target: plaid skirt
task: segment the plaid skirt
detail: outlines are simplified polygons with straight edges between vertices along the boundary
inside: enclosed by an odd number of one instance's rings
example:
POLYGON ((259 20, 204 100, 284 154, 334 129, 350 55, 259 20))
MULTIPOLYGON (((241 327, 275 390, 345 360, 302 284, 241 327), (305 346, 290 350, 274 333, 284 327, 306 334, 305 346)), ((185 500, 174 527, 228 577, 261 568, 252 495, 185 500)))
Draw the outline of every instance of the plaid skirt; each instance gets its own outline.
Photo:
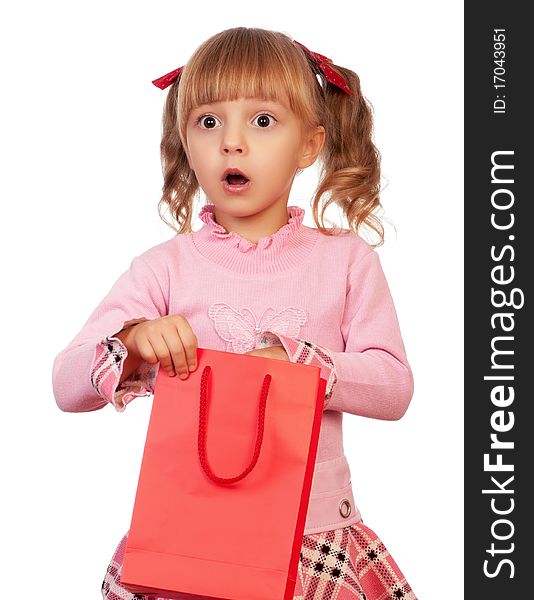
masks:
MULTIPOLYGON (((304 536, 299 560, 297 580, 293 600, 417 600, 411 588, 394 560, 377 534, 361 521, 347 527, 304 536)), ((120 585, 119 581, 127 538, 127 533, 119 544, 109 564, 101 588, 103 598, 107 600, 168 600, 164 598, 140 594, 133 594, 120 585)))

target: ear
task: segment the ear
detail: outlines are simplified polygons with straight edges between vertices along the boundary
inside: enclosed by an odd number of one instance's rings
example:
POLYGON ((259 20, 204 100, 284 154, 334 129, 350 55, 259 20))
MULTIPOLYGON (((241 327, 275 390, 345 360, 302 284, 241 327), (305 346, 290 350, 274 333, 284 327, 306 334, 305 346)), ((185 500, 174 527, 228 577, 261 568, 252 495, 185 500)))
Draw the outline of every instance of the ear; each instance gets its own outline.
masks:
POLYGON ((182 143, 182 147, 184 151, 185 152, 189 167, 192 171, 191 161, 187 145, 186 145, 182 143))
POLYGON ((189 167, 193 172, 193 169, 190 157, 188 152, 186 148, 184 146, 184 148, 186 155, 189 167))
POLYGON ((305 134, 302 147, 301 154, 298 166, 302 169, 306 168, 312 165, 316 160, 323 147, 325 140, 325 128, 322 126, 317 126, 305 134))
POLYGON ((185 140, 182 136, 181 132, 179 130, 178 132, 178 136, 180 143, 181 146, 186 156, 187 161, 190 169, 193 170, 192 165, 191 159, 187 142, 187 130, 185 133, 185 140))

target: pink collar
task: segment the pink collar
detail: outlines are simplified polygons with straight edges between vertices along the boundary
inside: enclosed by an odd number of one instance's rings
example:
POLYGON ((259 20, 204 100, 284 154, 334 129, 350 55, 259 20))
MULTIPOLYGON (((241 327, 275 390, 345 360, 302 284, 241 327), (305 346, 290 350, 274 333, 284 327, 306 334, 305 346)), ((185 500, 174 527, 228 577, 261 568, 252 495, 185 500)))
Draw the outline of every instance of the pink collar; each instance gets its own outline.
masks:
POLYGON ((236 232, 229 232, 221 225, 216 222, 214 216, 214 204, 204 204, 199 213, 199 218, 203 221, 204 225, 200 230, 192 234, 193 242, 199 252, 211 261, 237 272, 246 273, 260 273, 281 271, 297 265, 307 256, 315 244, 319 230, 302 225, 306 211, 298 206, 288 206, 288 223, 271 235, 260 238, 256 244, 244 238, 236 232))
POLYGON ((215 221, 215 207, 211 204, 205 204, 201 209, 199 213, 199 217, 207 226, 213 236, 220 239, 224 239, 233 240, 233 245, 243 252, 247 252, 254 249, 257 251, 272 247, 274 248, 279 247, 301 226, 305 212, 303 209, 297 206, 288 206, 288 223, 282 227, 272 235, 260 238, 256 244, 244 238, 236 232, 229 232, 221 225, 215 221))

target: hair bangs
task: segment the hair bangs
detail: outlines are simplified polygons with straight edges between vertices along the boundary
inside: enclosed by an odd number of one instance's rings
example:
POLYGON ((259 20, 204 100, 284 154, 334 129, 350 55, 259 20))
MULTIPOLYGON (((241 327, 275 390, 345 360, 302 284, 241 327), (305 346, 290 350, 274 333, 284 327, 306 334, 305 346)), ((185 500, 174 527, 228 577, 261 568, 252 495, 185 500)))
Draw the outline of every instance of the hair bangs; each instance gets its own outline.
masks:
POLYGON ((314 124, 316 111, 309 101, 318 84, 309 66, 289 37, 281 33, 258 29, 235 28, 221 33, 211 38, 198 48, 185 67, 178 89, 177 107, 181 133, 185 131, 186 123, 192 109, 203 104, 254 97, 279 102, 289 107, 302 121, 306 128, 314 124))

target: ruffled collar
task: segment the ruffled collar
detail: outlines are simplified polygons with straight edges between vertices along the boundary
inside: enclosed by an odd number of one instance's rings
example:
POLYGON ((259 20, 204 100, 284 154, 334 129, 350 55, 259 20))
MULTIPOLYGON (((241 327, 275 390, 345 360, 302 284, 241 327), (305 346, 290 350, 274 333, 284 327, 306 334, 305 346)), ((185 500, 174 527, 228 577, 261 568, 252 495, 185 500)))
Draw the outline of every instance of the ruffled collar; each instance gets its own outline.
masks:
POLYGON ((199 216, 204 224, 198 231, 194 232, 188 237, 194 251, 212 263, 229 271, 248 276, 273 274, 294 268, 306 260, 315 248, 319 233, 317 229, 303 224, 304 210, 297 206, 287 206, 288 223, 271 235, 260 238, 257 243, 253 243, 235 232, 230 232, 215 221, 215 207, 211 204, 205 204, 199 212, 199 216))
POLYGON ((229 232, 221 225, 215 221, 215 206, 211 204, 205 204, 201 209, 199 213, 199 217, 204 223, 210 234, 213 238, 226 241, 229 247, 234 247, 243 252, 248 252, 252 250, 258 251, 262 251, 269 248, 272 250, 279 248, 301 227, 305 212, 301 207, 295 206, 288 206, 288 223, 283 226, 277 231, 269 236, 261 237, 256 244, 243 237, 236 232, 229 232))

